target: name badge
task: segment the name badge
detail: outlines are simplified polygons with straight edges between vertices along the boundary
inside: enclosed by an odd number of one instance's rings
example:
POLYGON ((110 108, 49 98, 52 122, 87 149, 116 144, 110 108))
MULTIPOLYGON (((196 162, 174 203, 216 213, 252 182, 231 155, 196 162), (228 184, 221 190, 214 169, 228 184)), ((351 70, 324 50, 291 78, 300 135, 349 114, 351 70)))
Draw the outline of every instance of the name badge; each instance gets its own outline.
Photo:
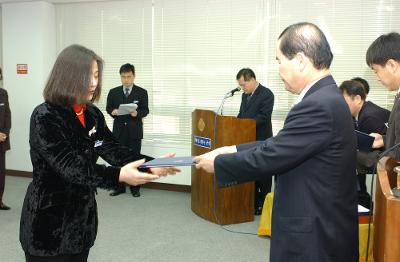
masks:
POLYGON ((95 143, 94 147, 98 147, 102 145, 103 143, 103 141, 98 140, 96 141, 95 142, 95 143))
POLYGON ((4 106, 5 104, 4 103, 0 103, 0 106, 4 106))

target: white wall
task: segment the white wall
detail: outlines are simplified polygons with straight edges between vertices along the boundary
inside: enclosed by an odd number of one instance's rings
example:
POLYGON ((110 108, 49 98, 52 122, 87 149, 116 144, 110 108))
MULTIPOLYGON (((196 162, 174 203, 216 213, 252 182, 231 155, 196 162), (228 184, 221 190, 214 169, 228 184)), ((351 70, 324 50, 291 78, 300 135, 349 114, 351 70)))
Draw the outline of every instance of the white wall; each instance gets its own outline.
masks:
POLYGON ((7 152, 6 168, 23 171, 32 171, 31 163, 29 153, 29 124, 30 116, 34 108, 43 101, 42 94, 43 88, 55 59, 56 51, 56 43, 55 10, 52 4, 45 2, 27 2, 25 3, 11 3, 2 5, 2 22, 3 58, 4 88, 8 91, 10 104, 12 115, 12 128, 10 136, 11 144, 11 150, 7 152), (16 73, 16 64, 28 64, 28 74, 22 75, 16 73))

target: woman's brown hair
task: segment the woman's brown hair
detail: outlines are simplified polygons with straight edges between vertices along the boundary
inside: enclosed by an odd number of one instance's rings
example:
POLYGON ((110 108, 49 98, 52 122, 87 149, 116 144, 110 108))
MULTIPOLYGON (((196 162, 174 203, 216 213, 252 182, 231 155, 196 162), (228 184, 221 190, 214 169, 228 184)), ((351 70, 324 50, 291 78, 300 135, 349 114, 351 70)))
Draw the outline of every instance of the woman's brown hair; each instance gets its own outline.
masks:
POLYGON ((90 75, 92 68, 92 63, 96 60, 98 67, 98 84, 91 102, 96 101, 100 98, 102 83, 103 60, 93 51, 85 47, 78 45, 72 45, 67 47, 59 54, 51 72, 43 93, 45 101, 55 105, 66 107, 70 107, 75 104, 85 100, 88 94, 88 89, 91 83, 90 75))

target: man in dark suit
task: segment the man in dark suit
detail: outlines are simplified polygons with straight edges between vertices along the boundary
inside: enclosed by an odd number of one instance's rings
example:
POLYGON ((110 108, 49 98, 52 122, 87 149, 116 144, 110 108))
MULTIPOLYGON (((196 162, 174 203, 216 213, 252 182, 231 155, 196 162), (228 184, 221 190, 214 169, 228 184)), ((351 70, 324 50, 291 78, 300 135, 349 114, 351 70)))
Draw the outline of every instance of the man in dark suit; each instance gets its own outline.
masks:
MULTIPOLYGON (((0 87, 0 210, 8 210, 11 208, 3 203, 2 199, 4 191, 5 183, 5 168, 6 160, 5 155, 6 151, 10 149, 9 133, 11 128, 11 113, 8 99, 8 95, 6 90, 0 87)), ((1 68, 0 70, 0 79, 2 79, 1 68)))
MULTIPOLYGON (((132 149, 139 154, 141 150, 141 141, 143 137, 143 124, 142 119, 147 116, 149 112, 148 103, 148 95, 146 90, 134 84, 135 74, 135 67, 128 63, 121 66, 120 70, 120 74, 122 85, 111 89, 107 97, 107 104, 106 109, 109 115, 114 118, 113 129, 113 133, 119 142, 132 149), (131 114, 119 115, 118 109, 121 104, 128 104, 133 103, 137 105, 137 109, 129 113, 131 114)), ((121 184, 119 188, 110 193, 110 196, 116 196, 125 192, 125 185, 121 184)), ((135 197, 140 197, 140 186, 130 186, 131 193, 135 197)))
MULTIPOLYGON (((389 119, 390 111, 379 106, 369 101, 365 101, 366 97, 366 92, 364 84, 356 80, 352 80, 348 81, 344 81, 339 87, 348 105, 354 120, 356 130, 369 134, 374 132, 385 136, 387 128, 386 125, 389 119)), ((357 173, 360 187, 358 191, 358 203, 363 206, 369 208, 371 199, 367 191, 366 182, 366 174, 371 174, 374 170, 374 166, 378 158, 379 153, 382 153, 383 147, 370 152, 358 151, 357 154, 357 173)))
MULTIPOLYGON (((373 148, 379 148, 383 146, 388 149, 399 143, 400 143, 400 98, 399 94, 400 82, 400 33, 392 33, 382 35, 375 40, 370 46, 367 51, 366 58, 367 63, 375 73, 382 84, 390 91, 396 91, 397 93, 389 119, 386 136, 376 133, 372 133, 371 135, 375 136, 373 148)), ((387 153, 396 160, 400 160, 400 147, 398 147, 387 153)))
MULTIPOLYGON (((240 87, 241 87, 243 91, 239 114, 238 113, 238 118, 253 118, 256 122, 256 141, 262 141, 272 136, 272 129, 271 118, 274 102, 274 95, 270 90, 257 82, 255 74, 250 68, 242 68, 237 74, 236 78, 240 87)), ((271 191, 272 177, 268 177, 264 179, 255 181, 255 215, 260 215, 264 204, 265 196, 271 191)))
POLYGON ((266 140, 245 144, 220 148, 195 158, 197 168, 202 168, 208 172, 214 172, 219 186, 228 186, 269 176, 276 175, 272 221, 270 260, 274 262, 299 261, 309 262, 358 261, 357 180, 355 172, 356 166, 356 139, 350 111, 334 80, 330 74, 329 68, 333 57, 328 43, 323 33, 316 25, 308 23, 299 23, 287 27, 278 38, 276 57, 279 64, 279 73, 288 91, 299 95, 295 104, 288 114, 282 129, 277 135, 266 140))

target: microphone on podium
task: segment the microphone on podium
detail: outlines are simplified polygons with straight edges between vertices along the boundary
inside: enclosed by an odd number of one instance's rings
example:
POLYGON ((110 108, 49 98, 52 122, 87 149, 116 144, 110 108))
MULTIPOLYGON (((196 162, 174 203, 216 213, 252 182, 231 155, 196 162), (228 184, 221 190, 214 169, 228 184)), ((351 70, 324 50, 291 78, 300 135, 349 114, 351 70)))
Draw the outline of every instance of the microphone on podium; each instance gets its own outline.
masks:
POLYGON ((226 94, 228 97, 232 97, 233 96, 235 92, 237 92, 241 90, 241 87, 239 86, 234 89, 230 91, 226 94))
POLYGON ((223 106, 226 99, 233 96, 235 92, 237 92, 241 90, 241 87, 239 86, 234 89, 226 93, 216 113, 218 114, 220 112, 221 115, 223 115, 223 106))

